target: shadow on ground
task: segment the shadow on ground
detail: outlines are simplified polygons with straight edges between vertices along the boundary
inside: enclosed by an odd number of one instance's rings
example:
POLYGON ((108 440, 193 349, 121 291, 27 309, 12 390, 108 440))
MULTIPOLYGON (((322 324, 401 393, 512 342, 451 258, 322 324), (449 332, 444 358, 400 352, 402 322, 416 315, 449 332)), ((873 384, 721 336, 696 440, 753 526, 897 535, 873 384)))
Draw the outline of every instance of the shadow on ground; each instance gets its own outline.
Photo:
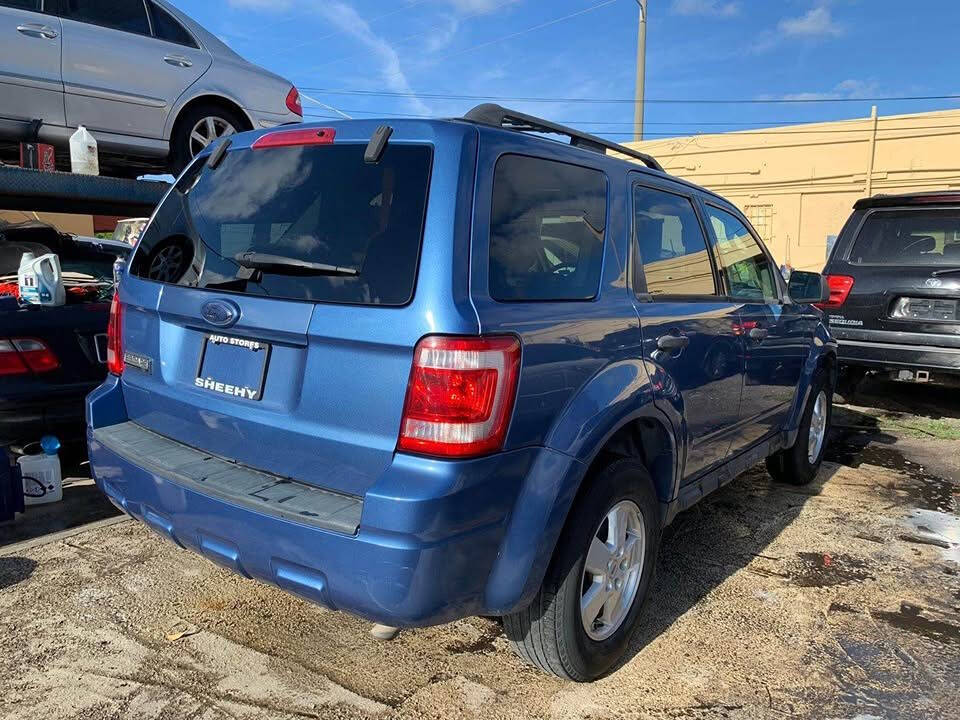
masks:
POLYGON ((11 587, 25 580, 31 576, 37 565, 36 561, 28 558, 20 557, 0 557, 0 591, 11 587))

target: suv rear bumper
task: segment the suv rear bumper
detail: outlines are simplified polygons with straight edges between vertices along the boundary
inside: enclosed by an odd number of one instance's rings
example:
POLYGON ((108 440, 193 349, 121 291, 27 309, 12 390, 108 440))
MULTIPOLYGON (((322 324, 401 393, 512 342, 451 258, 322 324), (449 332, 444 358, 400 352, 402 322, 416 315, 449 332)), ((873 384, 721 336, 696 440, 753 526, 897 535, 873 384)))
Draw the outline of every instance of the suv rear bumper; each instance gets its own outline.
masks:
POLYGON ((112 426, 127 419, 115 417, 123 398, 113 378, 91 395, 88 404, 90 464, 97 484, 116 506, 168 539, 242 575, 266 581, 319 604, 394 626, 429 626, 476 614, 500 615, 522 606, 531 598, 542 579, 583 466, 566 455, 545 448, 531 447, 469 461, 452 462, 400 455, 361 500, 359 528, 352 535, 265 513, 200 491, 151 467, 144 467, 98 440, 96 427, 112 426))
POLYGON ((935 344, 938 336, 926 336, 913 334, 831 329, 839 344, 838 359, 843 364, 885 369, 933 370, 941 372, 960 373, 960 338, 947 336, 946 341, 957 346, 935 344))

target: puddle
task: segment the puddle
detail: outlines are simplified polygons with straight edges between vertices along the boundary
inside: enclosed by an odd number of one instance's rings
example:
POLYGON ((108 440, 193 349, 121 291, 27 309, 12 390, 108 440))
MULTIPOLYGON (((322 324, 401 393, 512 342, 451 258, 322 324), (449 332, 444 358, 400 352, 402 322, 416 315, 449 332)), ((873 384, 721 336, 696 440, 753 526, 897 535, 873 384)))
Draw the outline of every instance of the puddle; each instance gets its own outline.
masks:
POLYGON ((790 573, 789 578, 795 585, 802 587, 829 587, 853 583, 857 583, 873 579, 868 569, 868 565, 864 560, 844 554, 833 555, 824 553, 810 552, 797 553, 800 561, 798 568, 790 573))
POLYGON ((876 443, 879 433, 870 430, 860 431, 836 427, 835 434, 824 456, 825 460, 855 468, 865 464, 892 470, 906 477, 909 481, 883 487, 892 493, 898 503, 923 509, 950 513, 955 511, 960 493, 960 487, 950 480, 926 471, 923 465, 909 460, 898 450, 891 446, 876 443))
POLYGON ((871 611, 872 618, 885 622, 895 628, 936 641, 943 644, 960 644, 960 626, 944 621, 927 618, 922 615, 922 609, 909 603, 902 603, 899 612, 877 611, 871 611))
POLYGON ((960 564, 960 516, 948 513, 922 509, 916 509, 905 521, 906 525, 913 531, 910 535, 900 537, 906 541, 938 547, 945 558, 954 562, 960 564))

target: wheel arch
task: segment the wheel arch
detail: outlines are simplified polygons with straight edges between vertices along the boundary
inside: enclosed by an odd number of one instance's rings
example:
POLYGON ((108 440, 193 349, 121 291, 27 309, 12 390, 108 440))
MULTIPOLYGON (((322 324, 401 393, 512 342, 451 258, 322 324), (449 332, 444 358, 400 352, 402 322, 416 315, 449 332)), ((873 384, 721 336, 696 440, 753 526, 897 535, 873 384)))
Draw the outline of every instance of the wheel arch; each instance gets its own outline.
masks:
POLYGON ((243 130, 249 130, 254 129, 254 121, 238 101, 220 93, 204 92, 193 97, 181 103, 175 112, 171 114, 167 136, 172 148, 173 139, 185 115, 193 109, 203 104, 212 104, 223 108, 235 113, 247 123, 243 130))

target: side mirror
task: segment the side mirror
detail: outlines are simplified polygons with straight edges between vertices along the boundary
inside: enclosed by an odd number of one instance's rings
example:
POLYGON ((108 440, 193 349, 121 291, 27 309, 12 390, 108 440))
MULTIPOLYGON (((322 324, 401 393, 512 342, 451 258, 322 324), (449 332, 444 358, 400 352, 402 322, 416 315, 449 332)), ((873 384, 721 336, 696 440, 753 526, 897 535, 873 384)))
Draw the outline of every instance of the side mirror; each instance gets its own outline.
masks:
POLYGON ((793 270, 790 276, 788 284, 788 293, 792 302, 799 304, 809 304, 820 303, 828 301, 830 296, 830 291, 825 277, 818 273, 793 270))

